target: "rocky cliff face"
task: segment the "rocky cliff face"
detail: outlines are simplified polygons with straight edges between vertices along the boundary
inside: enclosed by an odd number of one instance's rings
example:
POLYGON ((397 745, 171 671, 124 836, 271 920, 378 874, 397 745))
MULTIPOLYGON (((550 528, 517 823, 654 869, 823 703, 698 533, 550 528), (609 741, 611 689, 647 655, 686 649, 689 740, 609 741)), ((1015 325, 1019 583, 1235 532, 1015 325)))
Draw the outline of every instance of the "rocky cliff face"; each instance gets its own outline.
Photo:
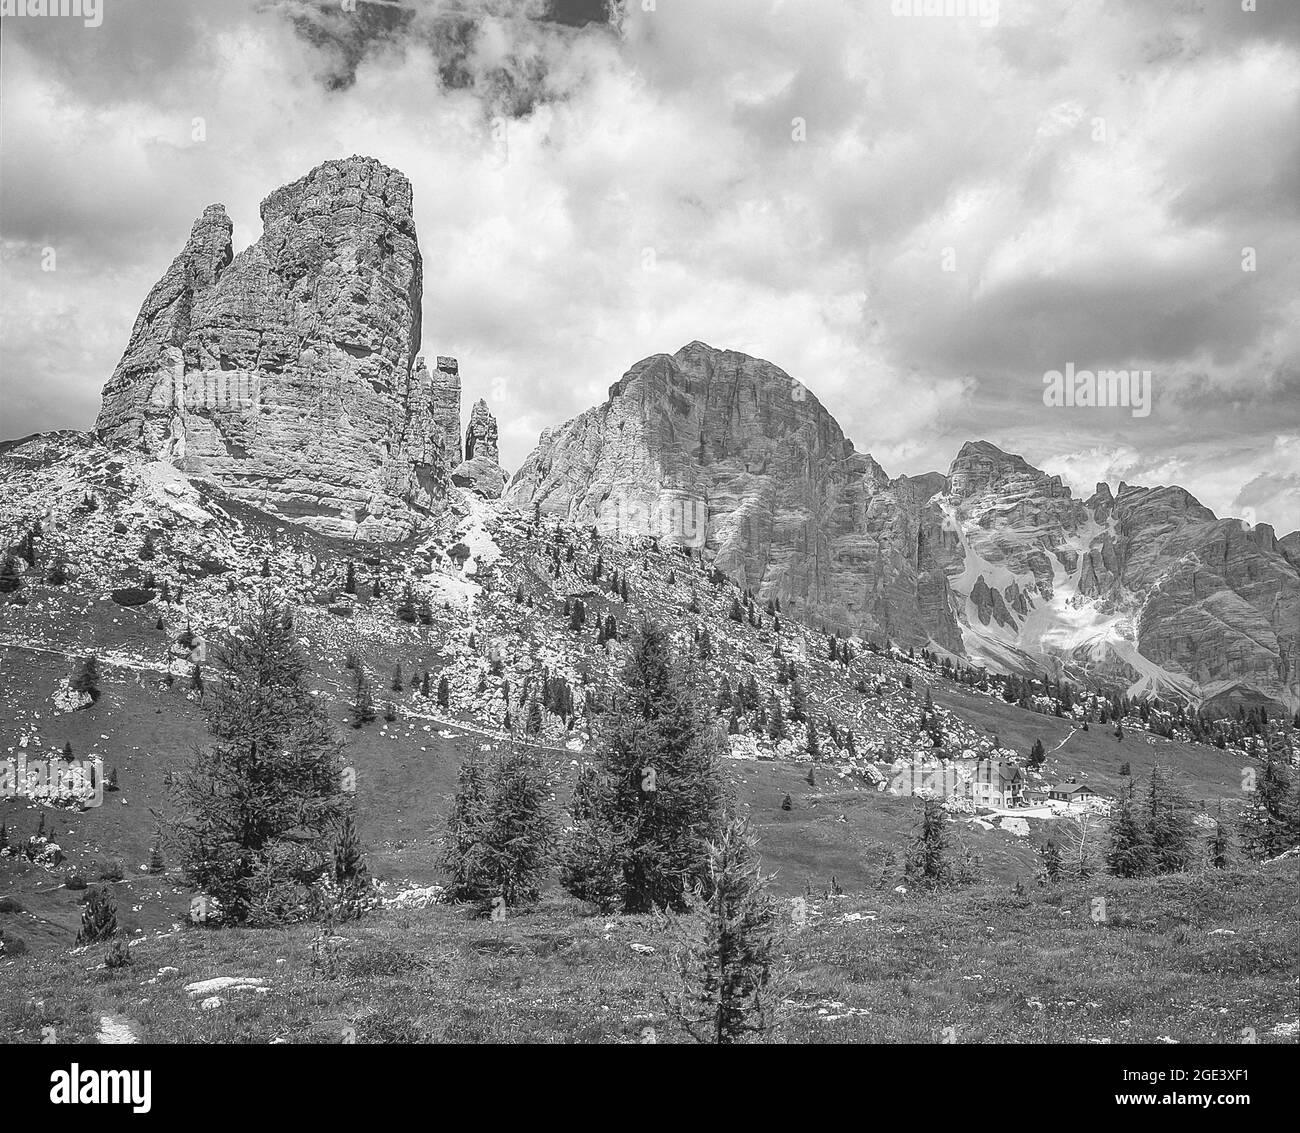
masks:
POLYGON ((871 457, 857 452, 815 397, 773 364, 698 343, 639 362, 612 388, 607 403, 547 432, 506 490, 506 501, 622 533, 650 533, 709 548, 718 567, 758 593, 807 612, 829 628, 883 634, 908 645, 930 643, 1005 670, 1067 672, 1141 693, 1178 694, 1209 702, 1267 702, 1300 708, 1300 583, 1293 535, 1278 541, 1270 529, 1219 519, 1181 489, 1101 486, 1084 502, 1054 477, 984 441, 965 444, 946 475, 889 478, 871 457))
POLYGON ((960 634, 951 612, 946 579, 935 556, 941 533, 939 517, 920 506, 943 485, 942 477, 890 480, 871 457, 856 452, 832 417, 808 390, 771 363, 694 342, 672 355, 656 355, 637 364, 611 389, 607 403, 547 432, 507 489, 507 499, 528 511, 533 508, 614 531, 650 532, 713 551, 717 566, 766 599, 773 596, 840 629, 876 626, 903 640, 934 641, 959 650, 960 634))
POLYGON ((1060 482, 984 441, 965 445, 951 467, 948 491, 934 499, 946 521, 945 561, 967 652, 995 664, 1065 670, 1124 682, 1134 693, 1184 693, 1208 702, 1300 705, 1300 575, 1267 524, 1250 529, 1238 520, 1220 519, 1181 488, 1120 486, 1117 495, 1102 483, 1087 501, 1076 501, 1060 482))
POLYGON ((506 475, 499 465, 498 438, 498 425, 484 400, 480 399, 473 407, 466 433, 464 448, 464 461, 452 471, 452 482, 458 486, 468 488, 487 498, 494 499, 500 497, 506 482, 506 475))
POLYGON ((433 376, 420 362, 422 265, 412 214, 412 192, 407 177, 367 157, 327 162, 272 194, 262 203, 263 234, 254 245, 232 258, 230 221, 220 205, 208 207, 183 250, 145 301, 120 364, 105 388, 97 429, 106 443, 136 448, 219 484, 239 499, 333 535, 371 539, 400 538, 439 507, 459 454, 459 376, 453 359, 441 359, 433 376))

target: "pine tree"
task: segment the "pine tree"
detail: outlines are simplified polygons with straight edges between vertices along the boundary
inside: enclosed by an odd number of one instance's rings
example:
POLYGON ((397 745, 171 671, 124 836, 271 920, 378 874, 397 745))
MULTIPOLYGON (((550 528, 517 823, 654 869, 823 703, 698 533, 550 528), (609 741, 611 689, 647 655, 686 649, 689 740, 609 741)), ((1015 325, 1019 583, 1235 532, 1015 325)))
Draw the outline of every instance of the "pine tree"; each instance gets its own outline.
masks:
POLYGON ((732 605, 729 614, 730 620, 739 623, 743 623, 744 619, 744 614, 739 599, 733 596, 732 605))
POLYGON ((69 681, 69 687, 74 691, 88 694, 93 700, 97 700, 100 694, 98 664, 96 655, 90 654, 81 658, 75 671, 69 681))
POLYGON ((154 543, 152 532, 146 532, 139 553, 139 558, 144 561, 150 561, 156 558, 156 549, 154 543))
POLYGON ((74 757, 71 742, 65 740, 62 752, 62 757, 65 762, 73 762, 74 757))
POLYGON ((953 866, 948 856, 951 840, 948 825, 948 817, 938 798, 924 797, 918 802, 915 832, 906 852, 905 875, 914 885, 930 889, 945 888, 954 882, 953 866))
POLYGON ((1041 846, 1039 851, 1042 863, 1043 876, 1048 882, 1055 883, 1060 880, 1062 871, 1062 861, 1060 849, 1054 840, 1049 839, 1041 846))
POLYGON ((1263 860, 1275 857, 1300 843, 1300 802, 1292 782, 1290 764, 1290 729, 1275 727, 1268 737, 1263 770, 1256 776, 1254 788, 1240 821, 1240 835, 1244 852, 1254 860, 1263 860))
POLYGON ((448 678, 444 675, 439 680, 437 694, 437 702, 440 709, 445 710, 449 710, 450 706, 450 687, 448 678))
POLYGON ((190 888, 216 899, 226 922, 257 924, 280 923, 308 914, 313 884, 329 870, 330 837, 345 809, 338 742, 310 686, 310 668, 297 646, 291 622, 269 598, 262 597, 214 655, 220 680, 215 682, 208 709, 208 728, 213 739, 172 782, 174 816, 167 822, 171 842, 178 847, 183 879, 190 888))
POLYGON ((422 597, 417 604, 417 613, 419 624, 426 626, 432 625, 433 620, 433 615, 431 603, 427 597, 422 597))
POLYGON ((794 722, 803 722, 807 720, 806 695, 802 686, 796 677, 792 677, 790 684, 790 706, 788 712, 789 719, 794 722))
POLYGON ((269 559, 269 557, 264 557, 261 564, 260 575, 263 578, 271 578, 271 569, 269 559))
POLYGON ((821 757, 821 747, 814 717, 810 716, 807 721, 806 738, 806 748, 811 759, 815 761, 821 757))
POLYGON ((599 772, 589 809, 592 817, 575 823, 576 831, 565 844, 564 884, 574 895, 587 886, 587 873, 601 874, 610 867, 602 855, 607 846, 617 847, 618 894, 625 912, 645 912, 659 906, 682 910, 690 887, 707 881, 708 858, 705 840, 720 830, 724 789, 719 762, 725 746, 696 701, 693 674, 681 672, 666 630, 647 622, 638 630, 622 675, 622 687, 605 723, 599 772))
POLYGON ((419 690, 422 697, 430 697, 430 674, 428 670, 424 669, 421 674, 419 690))
MULTIPOLYGON (((68 577, 66 564, 60 556, 52 562, 46 576, 46 582, 51 585, 64 585, 67 581, 68 577)), ((162 598, 167 599, 165 591, 162 598)), ((167 583, 164 579, 164 591, 167 583)), ((5 588, 0 585, 0 592, 5 588)))
POLYGON ((1046 755, 1044 746, 1041 739, 1036 739, 1031 748, 1027 761, 1028 766, 1035 768, 1041 767, 1046 761, 1046 755))
POLYGON ((348 561, 346 565, 346 570, 344 586, 344 592, 355 595, 357 592, 357 586, 355 572, 355 566, 352 561, 348 561))
POLYGON ((345 812, 338 827, 332 851, 334 884, 337 891, 332 912, 335 917, 344 920, 356 919, 370 907, 371 882, 365 862, 364 854, 351 813, 345 812))
POLYGON ((403 587, 401 597, 395 611, 398 618, 409 624, 415 623, 417 618, 416 602, 411 582, 406 582, 403 587))
POLYGON ((1168 769, 1156 763, 1150 774, 1145 800, 1147 841, 1150 847, 1152 872, 1161 874, 1184 871, 1191 864, 1195 839, 1195 827, 1191 812, 1191 805, 1184 791, 1177 785, 1168 769))
POLYGON ((375 720, 376 712, 370 680, 363 667, 359 665, 355 671, 355 692, 352 710, 352 727, 359 729, 375 720))
POLYGON ((1153 868, 1153 851, 1147 832, 1131 787, 1122 797, 1111 814, 1104 858, 1108 871, 1115 876, 1130 878, 1146 876, 1153 868))
POLYGON ((0 593, 11 593, 21 588, 22 584, 14 556, 10 554, 6 554, 0 564, 0 593))
POLYGON ((165 864, 162 852, 161 841, 161 837, 155 837, 150 849, 148 864, 148 872, 155 875, 163 873, 165 869, 165 864))
POLYGON ((402 692, 405 686, 403 670, 400 660, 395 666, 390 686, 390 690, 396 692, 402 692))
POLYGON ((781 809, 784 811, 791 811, 793 808, 793 804, 791 796, 787 793, 784 797, 781 804, 781 809))
POLYGON ((526 747, 513 745, 484 759, 474 758, 463 763, 443 839, 441 865, 450 878, 449 894, 453 900, 485 902, 500 896, 509 908, 535 902, 550 866, 559 830, 552 802, 553 784, 541 755, 526 747))
POLYGON ((94 944, 106 941, 115 935, 117 928, 116 903, 110 885, 96 885, 90 889, 83 909, 81 927, 76 939, 78 945, 94 944))
POLYGON ((772 742, 778 742, 787 737, 785 715, 776 692, 772 691, 770 695, 769 708, 767 715, 768 737, 772 742))
POLYGON ((756 836, 742 819, 729 817, 716 840, 708 846, 707 880, 686 896, 693 916, 676 922, 674 961, 679 986, 666 998, 673 1016, 688 1034, 700 1043, 733 1044, 750 1035, 764 1035, 773 1029, 779 996, 773 979, 780 939, 776 906, 766 891, 771 879, 761 875, 756 836))
POLYGON ((1229 863, 1230 842, 1227 827, 1223 819, 1222 805, 1220 801, 1213 834, 1209 840, 1208 847, 1208 855, 1212 866, 1216 869, 1226 869, 1229 863))
POLYGON ((535 696, 530 698, 525 726, 526 733, 531 736, 539 736, 543 729, 543 720, 541 707, 538 698, 535 696))

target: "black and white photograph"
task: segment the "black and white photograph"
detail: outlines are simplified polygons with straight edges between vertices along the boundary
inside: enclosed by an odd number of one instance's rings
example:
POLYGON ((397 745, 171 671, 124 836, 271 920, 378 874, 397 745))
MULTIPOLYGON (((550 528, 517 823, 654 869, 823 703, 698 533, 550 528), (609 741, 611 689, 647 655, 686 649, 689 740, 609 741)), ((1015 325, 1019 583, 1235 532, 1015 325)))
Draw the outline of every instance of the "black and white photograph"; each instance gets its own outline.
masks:
POLYGON ((1260 1062, 1300 1043, 1300 4, 1293 0, 0 0, 0 1044, 31 1050, 36 1101, 165 1116, 190 1067, 161 1049, 205 1045, 251 1082, 277 1082, 310 1046, 316 1068, 421 1066, 394 1046, 862 1045, 882 1079, 917 1084, 916 1046, 935 1078, 964 1082, 954 1115, 1028 1106, 1199 1110, 1221 1123, 1286 1080, 1260 1062), (988 1063, 969 1046, 1017 1048, 988 1063))

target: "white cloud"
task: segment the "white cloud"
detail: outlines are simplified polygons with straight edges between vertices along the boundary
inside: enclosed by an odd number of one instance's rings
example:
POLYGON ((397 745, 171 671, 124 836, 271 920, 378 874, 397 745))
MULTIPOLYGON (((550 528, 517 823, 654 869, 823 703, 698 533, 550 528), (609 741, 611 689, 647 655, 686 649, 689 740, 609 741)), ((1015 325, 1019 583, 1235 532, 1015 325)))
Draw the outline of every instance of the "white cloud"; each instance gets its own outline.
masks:
POLYGON ((543 427, 588 408, 639 358, 699 339, 767 357, 804 382, 891 473, 945 469, 962 440, 985 436, 1091 492, 1094 480, 1173 474, 1215 510, 1254 506, 1263 519, 1295 505, 1294 451, 1273 438, 1300 435, 1300 90, 1297 22, 1276 13, 1248 23, 1171 1, 1004 4, 999 23, 890 17, 888 5, 697 0, 629 8, 621 32, 525 18, 506 0, 425 4, 407 30, 342 22, 334 7, 302 1, 148 4, 118 0, 100 32, 5 21, 0 219, 6 301, 0 332, 3 434, 89 425, 139 305, 207 203, 226 203, 241 245, 256 239, 260 198, 329 157, 369 153, 411 177, 426 268, 424 352, 459 355, 468 399, 486 395, 500 414, 505 463, 519 464, 543 427), (1157 395, 1151 418, 1044 409, 1040 374, 1067 363, 1151 367, 1157 395), (327 38, 312 39, 286 17, 307 14, 327 38), (57 248, 58 272, 40 272, 39 250, 57 248), (1245 245, 1256 248, 1259 271, 1240 271, 1245 245), (492 116, 510 112, 503 146, 492 116))

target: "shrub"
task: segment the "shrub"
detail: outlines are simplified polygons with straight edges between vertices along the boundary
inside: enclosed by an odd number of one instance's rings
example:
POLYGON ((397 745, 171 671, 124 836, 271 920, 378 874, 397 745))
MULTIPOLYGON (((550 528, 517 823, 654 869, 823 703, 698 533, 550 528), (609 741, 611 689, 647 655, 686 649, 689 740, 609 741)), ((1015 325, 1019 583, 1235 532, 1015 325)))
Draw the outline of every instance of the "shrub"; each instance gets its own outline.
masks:
POLYGON ((87 886, 87 882, 84 877, 78 874, 69 874, 65 879, 64 885, 66 889, 74 891, 86 890, 87 886))
POLYGON ((122 862, 118 860, 112 860, 101 864, 98 874, 98 880, 108 882, 115 882, 123 880, 125 875, 122 862))
POLYGON ((117 931, 116 905, 111 889, 101 885, 89 890, 88 898, 83 908, 81 929, 77 937, 77 944, 90 944, 109 940, 117 931))
POLYGON ((105 956, 104 965, 108 970, 118 969, 130 966, 132 959, 130 949, 126 941, 117 938, 110 946, 105 956))

